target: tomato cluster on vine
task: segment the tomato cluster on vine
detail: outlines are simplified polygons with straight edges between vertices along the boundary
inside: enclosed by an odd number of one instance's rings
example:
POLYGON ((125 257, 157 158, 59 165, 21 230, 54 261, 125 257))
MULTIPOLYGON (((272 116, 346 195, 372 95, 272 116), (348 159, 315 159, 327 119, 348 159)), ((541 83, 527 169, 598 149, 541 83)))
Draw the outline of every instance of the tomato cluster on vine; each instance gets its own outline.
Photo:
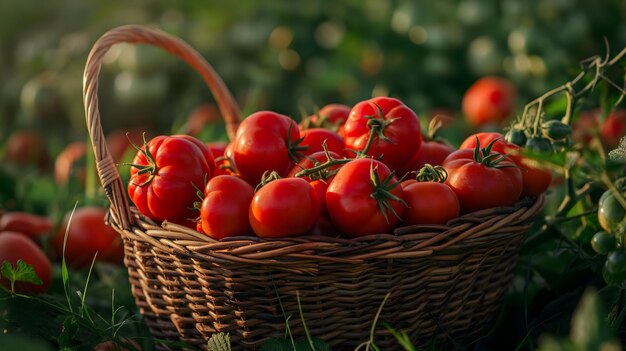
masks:
POLYGON ((228 144, 204 143, 190 136, 159 136, 147 142, 140 148, 132 164, 129 192, 131 199, 142 214, 156 221, 169 221, 187 226, 216 239, 254 235, 265 238, 286 237, 305 235, 342 235, 353 237, 393 232, 396 227, 425 224, 443 224, 463 214, 495 207, 515 205, 522 197, 538 197, 549 187, 551 176, 549 171, 527 163, 518 146, 508 142, 499 133, 479 133, 468 137, 458 150, 450 145, 422 136, 418 114, 400 100, 388 97, 378 97, 356 103, 353 107, 339 104, 328 105, 299 124, 286 115, 270 111, 255 112, 242 121, 233 140, 228 144))

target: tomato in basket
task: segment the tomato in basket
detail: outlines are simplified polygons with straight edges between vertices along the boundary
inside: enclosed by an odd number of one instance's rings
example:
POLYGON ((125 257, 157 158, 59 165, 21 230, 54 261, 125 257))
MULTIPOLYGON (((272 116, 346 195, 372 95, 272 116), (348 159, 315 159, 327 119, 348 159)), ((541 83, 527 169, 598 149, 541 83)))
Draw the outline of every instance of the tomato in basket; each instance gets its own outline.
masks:
POLYGON ((393 171, 407 163, 407 158, 411 157, 420 147, 422 141, 420 125, 417 115, 408 107, 397 99, 385 97, 379 97, 363 101, 354 106, 344 126, 345 148, 356 151, 363 150, 368 147, 368 140, 373 137, 367 155, 378 158, 393 171))
POLYGON ((402 198, 403 191, 398 180, 385 164, 380 161, 369 158, 360 158, 349 162, 342 167, 329 185, 326 194, 326 206, 333 224, 343 233, 352 237, 364 236, 370 234, 391 233, 405 211, 405 204, 402 198))
POLYGON ((296 122, 284 115, 269 111, 259 111, 245 118, 238 128, 233 144, 233 158, 239 173, 249 184, 255 186, 260 182, 265 171, 276 171, 283 177, 292 167, 297 156, 298 148, 297 143, 300 138, 300 132, 296 122))
POLYGON ((297 236, 305 234, 314 227, 321 213, 321 204, 315 189, 306 180, 299 178, 283 178, 269 182, 258 190, 255 194, 249 209, 249 219, 253 230, 260 237, 271 238, 297 236))
POLYGON ((467 213, 483 209, 514 204, 521 196, 523 183, 522 173, 517 165, 510 158, 490 150, 496 141, 494 141, 482 150, 479 142, 475 149, 461 149, 450 154, 444 161, 443 166, 449 175, 446 182, 458 197, 461 207, 461 213, 467 213))
POLYGON ((248 218, 248 212, 250 204, 254 195, 254 190, 249 184, 239 177, 231 175, 220 175, 211 179, 206 186, 200 212, 200 220, 202 232, 216 239, 221 239, 227 237, 248 235, 252 232, 248 218))
POLYGON ((495 132, 482 132, 467 137, 461 145, 459 149, 475 149, 477 137, 480 145, 487 145, 496 139, 493 145, 492 150, 499 153, 507 155, 522 171, 523 184, 522 197, 526 196, 537 197, 546 191, 550 185, 552 178, 551 172, 547 169, 538 165, 528 158, 520 154, 521 148, 514 144, 507 142, 502 134, 495 132))
POLYGON ((156 221, 167 221, 187 225, 193 225, 192 219, 198 215, 194 213, 193 205, 197 198, 197 189, 203 189, 207 180, 211 178, 215 165, 211 152, 205 144, 191 136, 157 136, 145 144, 138 152, 131 165, 131 176, 128 188, 128 192, 132 200, 142 214, 156 221))

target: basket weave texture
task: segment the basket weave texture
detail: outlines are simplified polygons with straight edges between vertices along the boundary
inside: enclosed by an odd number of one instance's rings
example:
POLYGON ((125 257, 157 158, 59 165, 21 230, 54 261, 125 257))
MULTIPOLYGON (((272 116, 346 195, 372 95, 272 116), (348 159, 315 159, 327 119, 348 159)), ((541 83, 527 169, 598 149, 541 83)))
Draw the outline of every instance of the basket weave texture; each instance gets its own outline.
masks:
POLYGON ((376 344, 383 350, 401 349, 382 322, 407 333, 415 345, 426 345, 435 339, 444 344, 454 341, 459 344, 481 334, 494 315, 508 286, 526 232, 543 209, 544 198, 522 200, 514 206, 489 209, 462 216, 444 225, 412 226, 397 228, 393 234, 377 234, 354 239, 313 236, 270 240, 251 237, 230 238, 218 241, 185 227, 170 223, 155 223, 140 214, 128 202, 126 191, 105 142, 98 107, 98 77, 103 57, 112 45, 123 42, 157 46, 184 60, 201 75, 214 95, 226 122, 228 134, 232 139, 240 119, 238 107, 220 78, 202 56, 181 40, 156 30, 140 26, 122 26, 105 33, 94 45, 87 61, 84 76, 84 99, 86 120, 96 158, 99 177, 111 204, 108 221, 122 236, 125 248, 125 262, 136 302, 153 335, 157 338, 184 342, 206 350, 206 340, 217 332, 229 332, 234 350, 255 350, 266 340, 285 336, 286 320, 295 338, 305 336, 303 321, 313 337, 323 338, 335 350, 351 350, 368 340, 376 314, 381 311, 374 332, 376 344))

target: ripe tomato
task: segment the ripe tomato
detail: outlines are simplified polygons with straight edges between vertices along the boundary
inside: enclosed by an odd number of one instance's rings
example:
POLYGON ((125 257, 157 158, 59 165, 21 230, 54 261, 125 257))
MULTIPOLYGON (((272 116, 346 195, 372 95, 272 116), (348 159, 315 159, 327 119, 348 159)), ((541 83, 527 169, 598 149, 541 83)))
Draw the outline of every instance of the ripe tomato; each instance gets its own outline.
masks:
POLYGON ((67 228, 69 228, 65 250, 65 260, 69 266, 79 269, 89 267, 97 252, 97 261, 117 263, 121 263, 123 256, 123 247, 121 238, 117 232, 105 223, 106 209, 99 207, 82 207, 76 209, 69 223, 71 212, 66 214, 57 234, 52 239, 51 244, 58 257, 61 257, 63 253, 63 244, 67 228))
POLYGON ((393 229, 403 214, 405 209, 402 199, 403 192, 397 179, 385 164, 377 160, 366 158, 360 158, 349 162, 342 167, 329 185, 326 194, 326 204, 331 220, 342 233, 355 237, 383 233, 391 233, 393 229))
POLYGON ((313 236, 319 236, 336 237, 339 232, 334 226, 331 220, 326 217, 327 216, 321 215, 311 230, 306 234, 313 236))
POLYGON ((253 230, 259 237, 272 238, 295 236, 306 234, 315 224, 320 216, 321 210, 321 205, 315 190, 308 182, 300 178, 284 178, 270 182, 257 191, 250 205, 249 212, 249 219, 253 230))
MULTIPOLYGON (((287 177, 296 177, 296 175, 303 170, 312 168, 317 165, 323 163, 327 161, 327 156, 324 151, 320 151, 309 155, 301 160, 288 172, 287 177)), ((325 169, 326 170, 321 171, 322 175, 314 175, 301 177, 310 182, 314 179, 325 178, 323 179, 331 178, 334 172, 342 166, 340 165, 336 165, 325 169)), ((334 159, 340 159, 341 157, 336 153, 332 151, 329 151, 329 155, 334 159)))
POLYGON ((216 158, 224 156, 227 147, 228 147, 229 143, 225 142, 209 142, 205 144, 209 147, 209 148, 214 158, 216 158))
POLYGON ((337 132, 337 134, 343 137, 343 125, 347 119, 351 111, 351 107, 341 104, 328 104, 321 109, 317 114, 309 116, 302 121, 301 126, 303 130, 311 128, 325 128, 337 132))
POLYGON ((411 172, 420 170, 425 164, 437 165, 441 165, 443 161, 448 155, 456 150, 455 148, 449 145, 433 141, 424 141, 421 145, 417 152, 413 156, 406 164, 397 170, 399 176, 404 175, 411 172))
POLYGON ((293 166, 293 145, 300 137, 300 132, 295 122, 287 116, 269 111, 259 111, 244 119, 238 128, 233 144, 233 158, 240 175, 251 185, 256 186, 261 180, 264 171, 276 171, 283 177, 293 166))
MULTIPOLYGON (((39 294, 44 293, 50 288, 52 277, 52 269, 51 264, 44 252, 27 236, 18 232, 8 231, 0 232, 0 266, 6 261, 10 262, 15 268, 19 259, 26 263, 32 265, 36 274, 43 283, 40 285, 23 282, 15 282, 15 291, 19 293, 32 294, 39 294)), ((10 281, 0 277, 0 284, 9 289, 10 289, 10 281)))
POLYGON ((452 189, 445 184, 437 182, 416 182, 403 187, 403 198, 407 204, 407 206, 402 217, 402 225, 429 224, 445 224, 450 220, 459 216, 460 210, 460 206, 458 198, 452 189))
POLYGON ((572 139, 574 142, 581 143, 584 145, 589 145, 593 139, 595 131, 597 130, 600 123, 599 120, 599 116, 600 112, 598 108, 593 110, 583 111, 582 110, 572 124, 572 139))
POLYGON ((339 155, 345 156, 344 147, 344 140, 336 133, 323 128, 313 128, 302 131, 303 140, 300 145, 309 148, 301 152, 305 155, 310 155, 317 152, 323 151, 323 143, 325 142, 328 150, 334 152, 339 155))
POLYGON ((371 133, 376 133, 371 146, 367 154, 375 158, 382 157, 382 162, 386 164, 390 169, 394 170, 404 165, 407 159, 416 153, 420 146, 422 140, 419 121, 416 114, 399 100, 385 97, 379 97, 363 101, 354 106, 344 126, 345 142, 345 148, 357 151, 365 148, 371 133), (378 131, 372 131, 373 126, 378 131), (380 134, 384 135, 384 140, 380 134))
POLYGON ((191 142, 196 145, 203 155, 209 169, 209 171, 206 176, 208 180, 215 172, 215 166, 216 168, 214 157, 212 152, 209 148, 207 144, 194 137, 187 135, 182 134, 181 134, 171 136, 185 139, 191 142))
POLYGON ((71 178, 75 177, 80 184, 84 184, 86 175, 85 164, 85 157, 87 150, 87 144, 81 141, 77 141, 69 144, 65 148, 56 158, 55 163, 55 181, 60 184, 68 183, 71 178))
POLYGON ((196 137, 203 131, 204 127, 207 123, 212 123, 221 122, 222 119, 220 115, 219 111, 214 104, 209 103, 205 103, 197 106, 189 115, 182 129, 182 133, 190 135, 196 137))
POLYGON ((459 149, 473 149, 476 145, 476 136, 481 146, 484 147, 494 140, 498 139, 493 145, 492 150, 498 153, 505 154, 518 166, 522 169, 523 187, 521 196, 537 197, 546 191, 551 184, 552 176, 550 171, 538 165, 531 160, 523 156, 519 153, 520 149, 517 145, 506 142, 502 134, 494 132, 488 133, 478 133, 470 136, 464 140, 459 149))
POLYGON ((209 163, 213 160, 206 155, 211 153, 204 143, 191 141, 192 137, 158 136, 147 142, 148 153, 145 146, 138 152, 133 161, 135 166, 131 168, 131 176, 128 190, 130 197, 141 213, 154 220, 159 221, 167 220, 173 222, 188 225, 191 219, 196 217, 192 206, 197 199, 197 189, 204 189, 205 181, 212 176, 212 170, 215 166, 209 163), (144 168, 141 172, 139 168, 144 168))
POLYGON ((619 144, 620 139, 626 135, 626 110, 616 109, 609 114, 604 122, 601 127, 600 132, 602 139, 602 141, 607 148, 611 149, 616 148, 619 144))
POLYGON ((477 127, 489 123, 499 123, 511 116, 514 110, 516 101, 516 88, 508 81, 500 78, 492 77, 484 77, 475 82, 464 94, 462 102, 462 109, 465 116, 468 121, 472 126, 477 127))
MULTIPOLYGON (((508 166, 504 168, 497 168, 493 165, 485 164, 483 160, 474 160, 474 149, 462 149, 454 152, 447 157, 443 164, 448 176, 446 183, 457 194, 461 207, 461 213, 467 213, 488 208, 512 205, 518 200, 522 192, 522 173, 508 157, 501 162, 498 166, 508 166)), ((490 155, 495 155, 494 151, 490 155)))
POLYGON ((5 142, 3 160, 7 163, 19 166, 35 166, 41 169, 46 169, 49 163, 49 159, 44 141, 39 133, 27 130, 23 130, 11 134, 5 142))
POLYGON ((248 211, 254 194, 254 190, 249 184, 239 177, 230 175, 221 175, 213 178, 208 182, 204 191, 204 197, 200 212, 200 218, 203 232, 209 236, 219 240, 226 237, 248 235, 252 232, 248 218, 248 211))
POLYGON ((1 215, 0 220, 0 231, 9 231, 18 232, 26 235, 31 238, 39 237, 49 232, 53 227, 53 222, 47 217, 40 216, 25 212, 8 212, 1 215))

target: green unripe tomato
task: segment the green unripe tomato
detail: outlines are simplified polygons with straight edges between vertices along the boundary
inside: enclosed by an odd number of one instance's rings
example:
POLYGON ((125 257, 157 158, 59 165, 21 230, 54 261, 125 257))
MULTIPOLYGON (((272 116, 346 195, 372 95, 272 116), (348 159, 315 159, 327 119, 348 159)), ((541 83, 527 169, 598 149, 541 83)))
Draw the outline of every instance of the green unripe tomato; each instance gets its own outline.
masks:
POLYGON ((520 146, 524 146, 526 144, 527 140, 526 133, 525 135, 524 131, 516 128, 512 128, 507 132, 505 136, 505 140, 510 143, 520 146))
POLYGON ((555 141, 564 139, 570 136, 572 132, 571 126, 563 123, 557 120, 550 120, 542 124, 542 134, 547 138, 555 141))
POLYGON ((619 202, 611 190, 606 190, 600 198, 598 205, 598 219, 600 224, 603 229, 609 232, 615 231, 622 221, 623 222, 626 215, 626 211, 619 202))
POLYGON ((592 237, 591 242, 592 247, 595 252, 602 255, 606 255, 616 248, 616 241, 614 237, 609 233, 605 231, 599 231, 592 237))
POLYGON ((537 152, 548 153, 552 152, 553 151, 553 147, 551 143, 548 139, 541 137, 534 137, 528 139, 525 145, 525 148, 531 151, 537 152))
POLYGON ((617 249, 609 253, 609 254, 605 263, 605 266, 608 272, 612 274, 619 274, 626 273, 626 250, 621 249, 617 249))

